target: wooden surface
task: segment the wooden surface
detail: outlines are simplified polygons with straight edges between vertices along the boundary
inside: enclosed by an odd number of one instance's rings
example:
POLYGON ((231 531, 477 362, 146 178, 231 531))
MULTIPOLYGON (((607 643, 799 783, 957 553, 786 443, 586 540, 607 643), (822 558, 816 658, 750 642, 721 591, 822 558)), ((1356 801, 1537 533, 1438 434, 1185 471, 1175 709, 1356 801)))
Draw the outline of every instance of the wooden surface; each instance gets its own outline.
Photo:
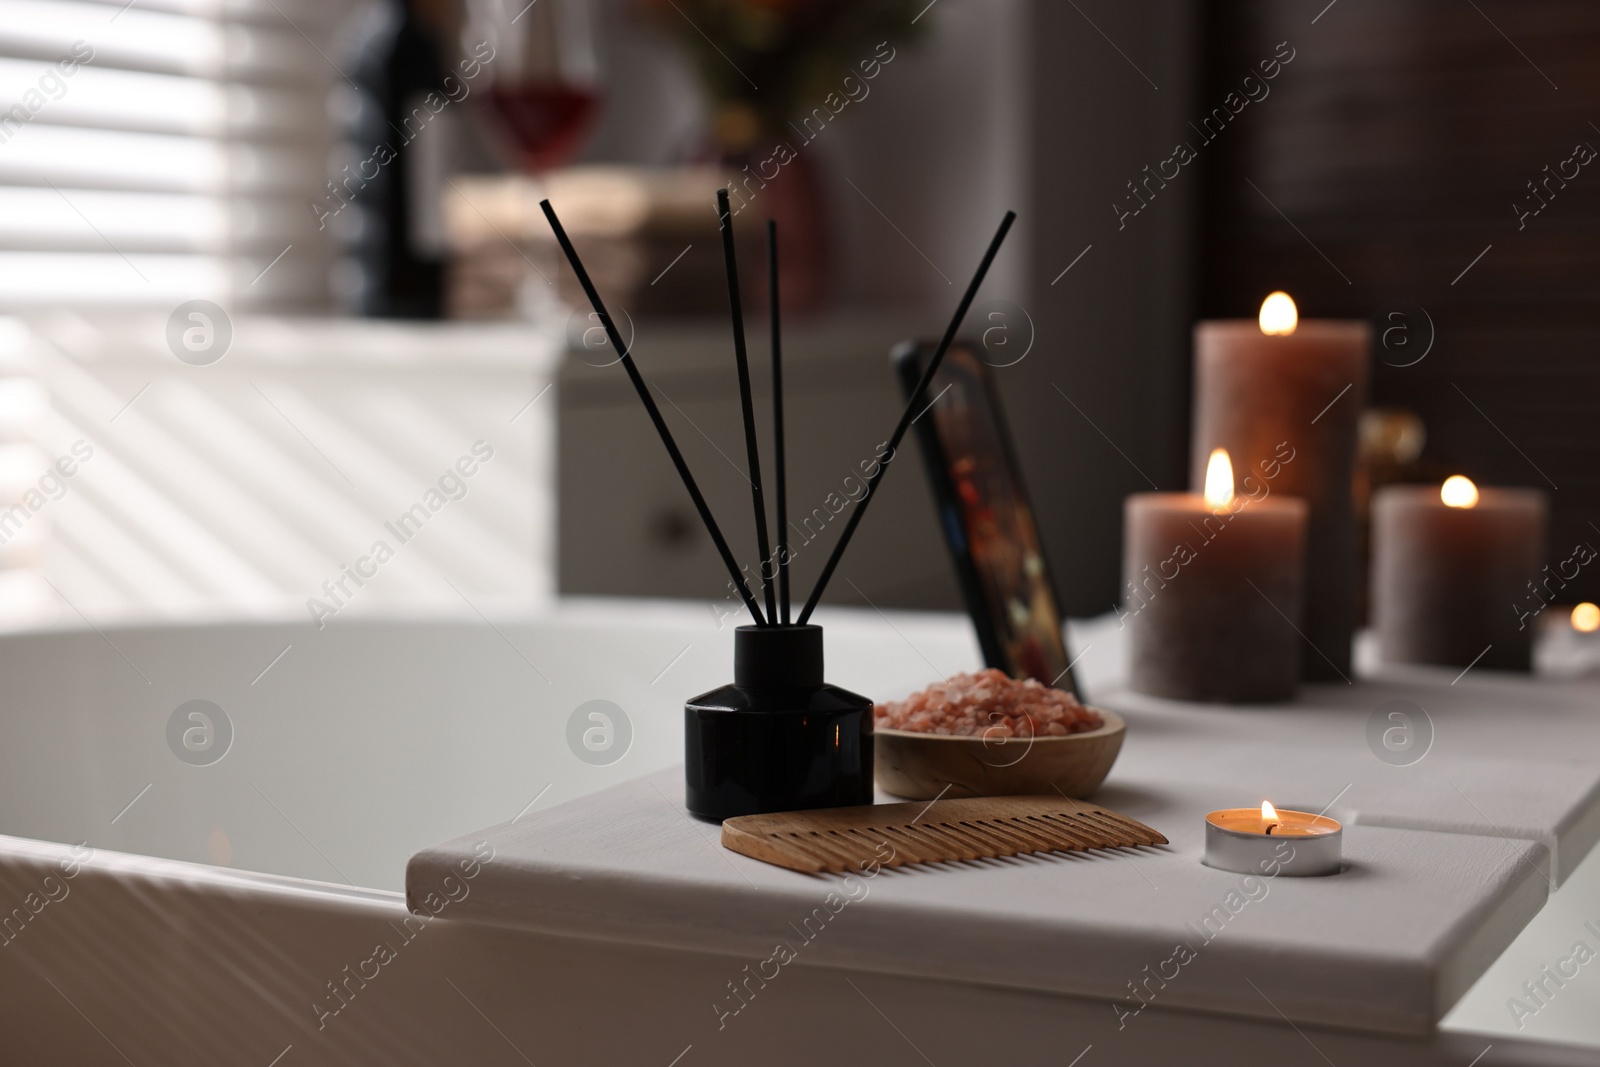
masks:
MULTIPOLYGON (((1172 956, 1174 938, 1221 900, 1236 878, 1200 866, 1204 812, 1268 799, 1299 810, 1328 811, 1345 823, 1348 873, 1332 878, 1272 881, 1267 898, 1245 907, 1227 931, 1203 948, 1205 980, 1173 982, 1161 995, 1168 1006, 1275 1018, 1251 982, 1296 1022, 1418 1032, 1430 1026, 1494 960, 1540 906, 1549 883, 1566 879, 1600 833, 1600 728, 1594 681, 1373 667, 1360 655, 1354 684, 1310 687, 1294 705, 1244 709, 1160 701, 1123 692, 1119 628, 1110 619, 1074 627, 1072 643, 1088 698, 1121 712, 1129 724, 1125 749, 1096 800, 1166 833, 1173 845, 1159 854, 994 861, 882 873, 849 936, 808 951, 808 960, 824 965, 1104 998, 1127 997, 1127 983, 1172 956), (1366 725, 1381 702, 1411 699, 1431 716, 1435 735, 1426 757, 1408 767, 1383 763, 1367 745, 1366 725)), ((457 913, 461 919, 686 950, 766 956, 773 934, 810 913, 838 883, 768 867, 719 848, 716 827, 691 820, 681 808, 681 771, 670 769, 567 806, 536 812, 486 832, 508 858, 457 913)), ((885 669, 950 673, 974 665, 976 652, 965 620, 899 615, 889 620, 864 615, 829 621, 830 672, 836 682, 879 699, 901 698, 919 683, 886 680, 885 669)), ((456 847, 447 843, 413 857, 412 881, 449 863, 456 847)))
MULTIPOLYGON (((96 850, 69 885, 70 895, 49 904, 0 953, 0 1029, 4 1064, 165 1067, 314 1067, 523 1067, 668 1067, 836 1067, 907 1067, 923 1063, 907 1040, 940 1066, 1065 1067, 1091 1043, 1078 1067, 1238 1067, 1242 1064, 1321 1065, 1307 1040, 1340 1067, 1400 1063, 1413 1067, 1467 1067, 1491 1041, 1463 1035, 1398 1038, 1300 1024, 1300 1035, 1276 1018, 1247 1020, 1165 1009, 1160 999, 1122 1025, 1105 1002, 807 965, 830 942, 849 944, 873 899, 850 904, 808 942, 775 929, 756 954, 737 960, 707 949, 681 951, 448 921, 455 902, 424 926, 406 914, 400 896, 96 850), (773 942, 783 935, 799 947, 799 959, 749 986, 743 1003, 727 988, 771 955, 773 942), (379 943, 397 953, 380 967, 370 960, 379 943), (203 1009, 205 1025, 184 1024, 203 1009)), ((16 905, 46 882, 71 848, 0 836, 0 895, 16 905)), ((1538 1049, 1495 1035, 1492 1050, 1475 1067, 1572 1067, 1594 1063, 1594 1052, 1538 1049)), ((1201 957, 1180 981, 1209 982, 1218 961, 1201 957)), ((813 889, 813 906, 823 899, 820 881, 793 875, 813 889)), ((464 882, 470 903, 484 874, 464 882)))
MULTIPOLYGON (((1347 872, 1327 878, 1253 880, 1202 866, 1204 814, 1236 800, 1238 791, 1166 781, 1122 792, 1145 810, 1137 817, 1171 839, 1171 846, 1138 855, 1067 854, 883 871, 860 885, 850 934, 806 949, 809 963, 1116 1000, 1130 995, 1127 984, 1170 958, 1181 940, 1207 960, 1208 981, 1172 981, 1161 995, 1169 1006, 1265 1017, 1275 1016, 1250 985, 1272 990, 1272 1003, 1293 1020, 1401 1033, 1424 1034, 1539 908, 1545 900, 1547 855, 1538 844, 1487 837, 1346 826, 1347 872)), ((408 889, 434 884, 484 839, 497 854, 450 918, 755 959, 771 953, 774 936, 852 893, 850 879, 785 871, 722 849, 715 826, 690 819, 681 804, 681 769, 671 769, 423 851, 408 866, 408 889)))
POLYGON ((1099 805, 1057 796, 1012 796, 945 799, 938 804, 904 803, 741 816, 722 822, 722 846, 761 861, 796 871, 877 873, 879 868, 1032 854, 1168 844, 1167 839, 1149 828, 1099 805))
POLYGON ((1122 646, 1126 633, 1110 616, 1074 626, 1073 648, 1084 653, 1077 670, 1090 700, 1121 712, 1129 724, 1128 741, 1098 800, 1140 817, 1115 790, 1172 777, 1234 787, 1242 805, 1265 799, 1302 810, 1322 810, 1344 822, 1536 840, 1555 857, 1548 871, 1554 885, 1561 885, 1600 839, 1600 688, 1595 675, 1565 677, 1379 664, 1368 636, 1361 638, 1352 682, 1304 686, 1295 702, 1247 707, 1192 704, 1145 696, 1127 689, 1122 646), (1386 763, 1375 754, 1366 732, 1379 709, 1398 699, 1423 712, 1433 737, 1425 756, 1406 766, 1386 763))
POLYGON ((941 795, 952 798, 1038 794, 1083 798, 1090 796, 1100 787, 1120 752, 1126 727, 1121 715, 1098 708, 1105 722, 1096 730, 1059 737, 996 739, 879 729, 875 733, 876 780, 879 788, 892 795, 912 799, 931 799, 941 795))

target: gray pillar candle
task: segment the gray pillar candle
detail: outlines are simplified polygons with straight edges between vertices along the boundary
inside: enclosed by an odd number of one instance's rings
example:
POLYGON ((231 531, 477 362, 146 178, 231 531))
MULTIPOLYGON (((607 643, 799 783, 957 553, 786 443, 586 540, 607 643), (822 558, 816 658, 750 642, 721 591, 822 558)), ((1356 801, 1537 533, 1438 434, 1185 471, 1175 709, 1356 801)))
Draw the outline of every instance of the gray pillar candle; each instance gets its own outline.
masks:
POLYGON ((1259 479, 1246 478, 1241 483, 1250 495, 1227 494, 1217 508, 1218 494, 1144 493, 1128 497, 1125 504, 1124 570, 1126 603, 1118 621, 1129 631, 1130 685, 1143 693, 1183 700, 1241 702, 1283 701, 1292 698, 1300 675, 1303 640, 1291 621, 1301 614, 1307 509, 1302 499, 1269 497, 1269 487, 1259 479))
POLYGON ((1191 488, 1199 490, 1209 452, 1222 447, 1244 468, 1271 456, 1282 441, 1293 449, 1273 492, 1305 498, 1309 506, 1304 619, 1298 621, 1314 648, 1302 658, 1305 678, 1337 681, 1350 673, 1351 639, 1357 624, 1358 535, 1353 496, 1359 415, 1367 400, 1370 328, 1362 321, 1297 321, 1289 297, 1275 293, 1264 303, 1260 320, 1201 322, 1194 331, 1194 405, 1191 488))
POLYGON ((1538 577, 1544 549, 1547 503, 1544 493, 1531 489, 1472 489, 1465 478, 1451 478, 1444 486, 1391 486, 1377 491, 1373 505, 1371 593, 1374 625, 1384 661, 1530 671, 1534 625, 1526 618, 1531 584, 1538 577))

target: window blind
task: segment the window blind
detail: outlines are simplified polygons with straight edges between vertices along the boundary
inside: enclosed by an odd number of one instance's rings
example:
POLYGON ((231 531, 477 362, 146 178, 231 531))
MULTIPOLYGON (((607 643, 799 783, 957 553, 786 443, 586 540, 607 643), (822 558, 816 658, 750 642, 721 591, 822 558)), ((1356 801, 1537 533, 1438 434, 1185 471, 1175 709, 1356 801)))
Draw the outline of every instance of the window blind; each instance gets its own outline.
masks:
POLYGON ((314 310, 327 300, 330 247, 309 209, 325 177, 334 128, 329 109, 330 89, 343 84, 331 38, 352 5, 277 0, 0 0, 0 308, 170 306, 191 299, 210 299, 233 309, 314 310))

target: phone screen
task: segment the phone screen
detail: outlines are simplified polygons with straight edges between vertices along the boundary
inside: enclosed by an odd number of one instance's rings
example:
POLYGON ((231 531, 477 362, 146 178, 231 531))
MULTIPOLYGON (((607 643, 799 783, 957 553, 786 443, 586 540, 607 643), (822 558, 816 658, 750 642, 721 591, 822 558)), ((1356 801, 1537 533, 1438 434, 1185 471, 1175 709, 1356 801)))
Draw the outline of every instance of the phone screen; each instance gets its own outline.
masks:
MULTIPOLYGON (((917 420, 919 439, 941 513, 941 522, 989 666, 1076 693, 1062 634, 1062 620, 1029 501, 1016 465, 987 366, 969 348, 957 346, 949 351, 925 394, 936 399, 917 420)), ((922 372, 928 353, 923 346, 896 354, 908 392, 922 372)))

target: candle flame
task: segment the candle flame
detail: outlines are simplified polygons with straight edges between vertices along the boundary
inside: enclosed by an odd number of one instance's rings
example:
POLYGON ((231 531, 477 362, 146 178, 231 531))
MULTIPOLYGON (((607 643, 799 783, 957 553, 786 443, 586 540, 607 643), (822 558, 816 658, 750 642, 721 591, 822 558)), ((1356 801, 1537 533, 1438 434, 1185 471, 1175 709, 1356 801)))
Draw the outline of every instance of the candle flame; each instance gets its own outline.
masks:
POLYGON ((1468 509, 1473 507, 1479 502, 1479 491, 1470 479, 1461 475, 1453 475, 1446 479, 1441 488, 1440 494, 1442 502, 1448 507, 1468 509))
POLYGON ((1574 629, 1583 633, 1590 633, 1600 630, 1600 607, 1591 602, 1582 602, 1574 608, 1571 615, 1571 623, 1574 629))
POLYGON ((1294 333, 1298 323, 1298 313, 1295 303, 1287 293, 1277 290, 1266 297, 1261 306, 1258 319, 1261 332, 1268 335, 1289 335, 1294 333))
POLYGON ((1275 823, 1280 821, 1277 811, 1269 801, 1263 801, 1261 807, 1261 816, 1264 821, 1275 823))
POLYGON ((1230 508, 1235 496, 1233 470, 1228 452, 1224 449, 1218 448, 1211 452, 1208 462, 1204 485, 1203 495, 1206 506, 1214 512, 1220 512, 1230 508))

